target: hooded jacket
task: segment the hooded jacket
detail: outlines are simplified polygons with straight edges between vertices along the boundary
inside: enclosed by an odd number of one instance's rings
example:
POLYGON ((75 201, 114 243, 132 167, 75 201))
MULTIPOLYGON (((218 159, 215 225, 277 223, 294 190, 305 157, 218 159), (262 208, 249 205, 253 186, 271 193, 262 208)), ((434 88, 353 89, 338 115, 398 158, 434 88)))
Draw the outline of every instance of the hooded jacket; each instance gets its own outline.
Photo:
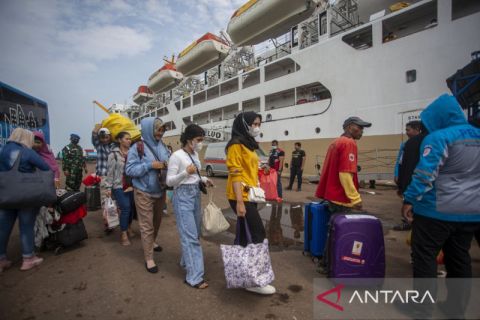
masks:
POLYGON ((471 222, 480 222, 480 160, 480 129, 468 124, 467 120, 456 99, 452 96, 446 94, 439 97, 422 112, 420 116, 422 121, 429 133, 424 139, 420 149, 421 155, 410 184, 404 194, 405 201, 413 205, 413 211, 417 214, 444 221, 471 222))
POLYGON ((107 173, 104 184, 105 188, 118 189, 123 189, 123 180, 125 165, 125 160, 122 154, 118 145, 115 145, 111 151, 108 157, 107 173))
POLYGON ((132 178, 133 187, 149 194, 155 197, 160 197, 162 193, 158 179, 158 170, 152 168, 152 162, 156 160, 147 144, 153 149, 160 161, 168 161, 169 155, 168 149, 164 143, 155 139, 153 134, 154 132, 154 117, 142 119, 141 124, 142 139, 144 142, 144 154, 141 158, 138 152, 137 148, 134 144, 130 149, 127 157, 126 170, 126 174, 132 178))

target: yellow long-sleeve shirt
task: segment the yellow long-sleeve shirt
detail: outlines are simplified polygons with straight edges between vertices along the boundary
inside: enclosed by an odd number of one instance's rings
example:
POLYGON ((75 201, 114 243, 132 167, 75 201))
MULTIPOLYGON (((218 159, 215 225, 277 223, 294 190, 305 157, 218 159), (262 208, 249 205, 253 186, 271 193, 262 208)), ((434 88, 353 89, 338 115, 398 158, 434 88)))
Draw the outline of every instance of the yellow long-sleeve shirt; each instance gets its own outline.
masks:
POLYGON ((362 202, 361 197, 359 193, 355 187, 352 174, 349 172, 339 172, 339 179, 342 186, 345 192, 346 196, 350 199, 350 203, 345 203, 334 201, 332 201, 333 203, 347 207, 352 207, 357 204, 361 202, 362 202))
MULTIPOLYGON (((247 185, 256 187, 258 184, 258 157, 255 151, 253 151, 241 144, 234 144, 228 147, 226 164, 228 171, 228 178, 226 191, 228 200, 236 200, 236 198, 233 187, 233 182, 241 182, 247 185)), ((247 191, 243 190, 243 200, 248 202, 248 195, 247 191)))

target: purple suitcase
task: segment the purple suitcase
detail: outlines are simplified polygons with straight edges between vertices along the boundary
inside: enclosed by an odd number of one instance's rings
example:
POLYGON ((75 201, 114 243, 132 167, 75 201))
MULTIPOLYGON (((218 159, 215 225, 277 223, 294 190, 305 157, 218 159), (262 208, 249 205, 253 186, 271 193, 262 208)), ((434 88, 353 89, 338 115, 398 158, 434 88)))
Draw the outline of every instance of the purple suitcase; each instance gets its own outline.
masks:
POLYGON ((373 216, 364 214, 338 214, 332 217, 329 244, 329 277, 334 278, 384 278, 385 274, 385 249, 382 224, 379 219, 373 216))

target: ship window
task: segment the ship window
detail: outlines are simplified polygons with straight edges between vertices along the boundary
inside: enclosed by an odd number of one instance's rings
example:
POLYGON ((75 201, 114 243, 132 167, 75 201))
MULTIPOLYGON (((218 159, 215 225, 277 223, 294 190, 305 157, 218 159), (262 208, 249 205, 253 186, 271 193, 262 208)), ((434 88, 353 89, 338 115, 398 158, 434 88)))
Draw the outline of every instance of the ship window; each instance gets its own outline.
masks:
POLYGON ((263 133, 260 133, 260 138, 263 138, 263 133))
POLYGON ((193 96, 193 105, 196 105, 202 103, 206 101, 206 91, 203 91, 198 93, 193 96))
POLYGON ((432 1, 413 9, 407 11, 403 13, 384 20, 382 23, 383 30, 382 34, 384 43, 392 41, 436 26, 437 24, 437 1, 432 1))
POLYGON ((288 136, 289 135, 289 131, 287 130, 285 130, 284 133, 285 136, 288 136))
POLYGON ((260 99, 259 97, 257 98, 245 101, 242 102, 242 110, 246 112, 247 111, 259 112, 260 110, 260 99))
POLYGON ((166 131, 172 130, 176 129, 176 126, 174 122, 172 121, 167 122, 165 123, 165 127, 166 131))
POLYGON ((206 112, 194 115, 193 116, 193 123, 197 123, 195 124, 200 125, 206 124, 210 122, 209 113, 210 112, 206 112))
POLYGON ((234 119, 239 110, 238 107, 238 103, 237 103, 223 107, 224 119, 225 120, 234 119))
POLYGON ((412 83, 416 81, 416 70, 408 70, 406 73, 406 82, 408 83, 412 83))
POLYGON ((208 89, 207 92, 207 98, 206 96, 207 101, 214 99, 219 97, 219 87, 218 85, 208 89))
POLYGON ((187 108, 191 106, 191 99, 192 98, 188 97, 182 100, 183 104, 182 102, 183 106, 182 109, 183 109, 187 108))
POLYGON ((220 108, 221 109, 216 109, 211 111, 210 114, 210 118, 211 122, 216 122, 221 121, 223 120, 222 109, 220 108))
POLYGON ((370 25, 366 27, 358 30, 357 30, 342 37, 342 40, 349 45, 354 48, 358 50, 362 50, 370 48, 373 44, 372 39, 372 26, 370 25))
POLYGON ((292 47, 294 47, 298 46, 298 26, 296 26, 291 29, 291 35, 292 47))
POLYGON ((164 116, 169 114, 169 112, 167 108, 165 107, 162 108, 158 110, 157 111, 157 117, 159 117, 164 116))
POLYGON ((297 92, 297 99, 296 104, 298 105, 322 100, 331 99, 331 95, 330 91, 319 82, 315 82, 296 88, 297 92))
POLYGON ((318 126, 316 129, 315 127, 315 133, 318 134, 322 131, 321 130, 318 126))
MULTIPOLYGON (((288 58, 287 58, 275 62, 265 67, 265 81, 267 81, 275 79, 292 73, 295 72, 295 63, 292 59, 288 58)), ((299 69, 298 67, 297 70, 299 69)))
POLYGON ((266 122, 272 121, 272 116, 270 113, 266 115, 266 122))
POLYGON ((179 102, 178 100, 176 103, 175 101, 175 106, 177 110, 180 110, 181 104, 180 100, 179 102))
POLYGON ((265 110, 270 110, 282 108, 291 106, 295 105, 295 89, 293 88, 291 89, 290 89, 278 92, 265 96, 265 110))
POLYGON ((257 70, 243 74, 242 77, 242 86, 243 88, 247 88, 255 85, 260 83, 260 71, 258 68, 257 70))
POLYGON ((464 0, 452 0, 452 20, 455 20, 476 13, 480 11, 480 1, 464 0))
POLYGON ((319 35, 321 36, 327 33, 327 12, 325 11, 319 14, 319 35))
POLYGON ((220 87, 220 95, 223 96, 234 92, 239 90, 239 82, 238 78, 235 78, 221 84, 220 87))
POLYGON ((185 117, 182 119, 185 125, 188 125, 192 123, 191 118, 190 116, 186 117, 185 117))

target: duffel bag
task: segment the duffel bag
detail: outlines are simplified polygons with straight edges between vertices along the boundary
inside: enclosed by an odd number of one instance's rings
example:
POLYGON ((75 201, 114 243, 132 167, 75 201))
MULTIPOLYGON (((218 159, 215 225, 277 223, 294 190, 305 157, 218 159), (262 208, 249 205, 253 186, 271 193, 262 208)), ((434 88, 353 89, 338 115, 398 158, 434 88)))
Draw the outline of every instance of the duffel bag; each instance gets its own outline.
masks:
POLYGON ((57 242, 63 247, 69 247, 82 241, 88 238, 88 236, 83 220, 79 220, 76 224, 66 224, 64 229, 56 233, 55 234, 57 242))
POLYGON ((78 191, 68 191, 61 196, 57 198, 56 207, 58 212, 63 215, 67 214, 76 210, 82 205, 86 203, 86 198, 85 193, 78 191))

